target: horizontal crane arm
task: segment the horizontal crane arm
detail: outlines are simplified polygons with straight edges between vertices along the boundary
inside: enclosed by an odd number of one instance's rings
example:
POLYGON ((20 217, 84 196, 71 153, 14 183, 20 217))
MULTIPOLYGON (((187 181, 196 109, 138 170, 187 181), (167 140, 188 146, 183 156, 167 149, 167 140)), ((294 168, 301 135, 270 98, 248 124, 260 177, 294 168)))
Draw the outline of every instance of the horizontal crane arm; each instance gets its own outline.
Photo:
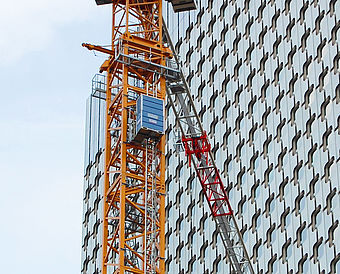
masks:
POLYGON ((114 51, 109 49, 104 48, 100 46, 90 44, 86 43, 84 43, 81 45, 89 50, 93 50, 108 54, 113 55, 114 55, 114 51))

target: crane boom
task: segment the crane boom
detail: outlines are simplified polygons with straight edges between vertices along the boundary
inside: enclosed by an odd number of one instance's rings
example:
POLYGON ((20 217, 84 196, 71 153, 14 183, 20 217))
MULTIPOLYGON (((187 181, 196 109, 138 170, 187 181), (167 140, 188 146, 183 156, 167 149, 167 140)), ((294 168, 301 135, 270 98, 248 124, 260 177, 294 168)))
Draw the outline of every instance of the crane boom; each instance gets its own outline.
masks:
POLYGON ((176 80, 167 79, 167 96, 176 118, 177 124, 182 134, 182 140, 188 160, 189 164, 193 164, 197 176, 201 184, 213 218, 217 225, 219 233, 226 250, 231 265, 234 272, 239 274, 248 272, 255 274, 247 251, 226 193, 225 189, 214 160, 208 138, 204 130, 192 99, 189 86, 182 71, 180 62, 164 21, 163 26, 165 40, 169 44, 172 51, 178 68, 179 76, 176 80))

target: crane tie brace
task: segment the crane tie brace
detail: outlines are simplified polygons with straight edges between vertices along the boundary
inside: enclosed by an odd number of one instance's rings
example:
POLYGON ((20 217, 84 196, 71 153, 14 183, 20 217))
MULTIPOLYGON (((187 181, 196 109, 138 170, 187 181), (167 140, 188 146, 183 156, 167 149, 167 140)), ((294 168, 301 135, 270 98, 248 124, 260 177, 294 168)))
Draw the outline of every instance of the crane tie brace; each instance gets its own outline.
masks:
POLYGON ((222 181, 212 155, 211 148, 207 135, 203 128, 190 93, 189 86, 182 71, 180 62, 174 46, 172 42, 164 20, 163 21, 163 28, 165 39, 168 43, 173 53, 178 69, 179 76, 177 80, 167 79, 167 95, 176 118, 176 121, 182 133, 182 142, 184 146, 186 156, 188 157, 189 166, 193 163, 196 173, 202 187, 213 217, 216 223, 234 273, 255 273, 253 268, 234 215, 230 204, 222 181))

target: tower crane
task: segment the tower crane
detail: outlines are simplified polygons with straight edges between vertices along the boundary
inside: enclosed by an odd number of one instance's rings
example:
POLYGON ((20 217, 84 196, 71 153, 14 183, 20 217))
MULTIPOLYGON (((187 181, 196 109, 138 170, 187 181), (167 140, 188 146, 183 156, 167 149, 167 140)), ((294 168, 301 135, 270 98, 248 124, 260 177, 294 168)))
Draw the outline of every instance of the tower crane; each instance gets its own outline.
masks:
MULTIPOLYGON (((113 17, 112 32, 112 44, 109 48, 88 44, 83 44, 87 49, 101 52, 110 55, 100 68, 100 72, 105 72, 107 77, 105 97, 106 103, 105 148, 102 248, 102 274, 123 273, 165 273, 165 150, 166 140, 164 132, 164 111, 165 99, 169 101, 176 118, 176 123, 182 134, 182 142, 189 165, 193 165, 197 178, 201 185, 212 216, 217 225, 233 273, 254 273, 248 254, 226 193, 225 188, 214 160, 209 141, 198 115, 190 93, 190 88, 182 71, 180 62, 162 17, 162 0, 95 0, 98 5, 111 4, 113 17)), ((170 0, 175 12, 187 11, 196 8, 195 0, 170 0)))

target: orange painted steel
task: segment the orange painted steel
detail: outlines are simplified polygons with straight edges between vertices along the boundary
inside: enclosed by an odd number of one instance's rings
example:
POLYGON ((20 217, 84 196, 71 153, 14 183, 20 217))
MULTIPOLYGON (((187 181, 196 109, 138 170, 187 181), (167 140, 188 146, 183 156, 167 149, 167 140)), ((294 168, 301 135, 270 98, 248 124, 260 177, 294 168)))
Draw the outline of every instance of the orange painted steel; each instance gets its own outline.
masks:
POLYGON ((110 49, 83 43, 86 48, 109 54, 109 58, 101 66, 100 71, 107 73, 106 113, 105 173, 103 203, 102 273, 165 273, 165 138, 164 134, 160 139, 148 139, 142 143, 133 142, 134 123, 136 116, 136 100, 139 95, 144 94, 164 100, 166 92, 165 78, 161 71, 166 65, 166 58, 171 57, 171 51, 162 44, 162 0, 151 1, 122 0, 112 2, 113 25, 112 30, 112 45, 110 49))

